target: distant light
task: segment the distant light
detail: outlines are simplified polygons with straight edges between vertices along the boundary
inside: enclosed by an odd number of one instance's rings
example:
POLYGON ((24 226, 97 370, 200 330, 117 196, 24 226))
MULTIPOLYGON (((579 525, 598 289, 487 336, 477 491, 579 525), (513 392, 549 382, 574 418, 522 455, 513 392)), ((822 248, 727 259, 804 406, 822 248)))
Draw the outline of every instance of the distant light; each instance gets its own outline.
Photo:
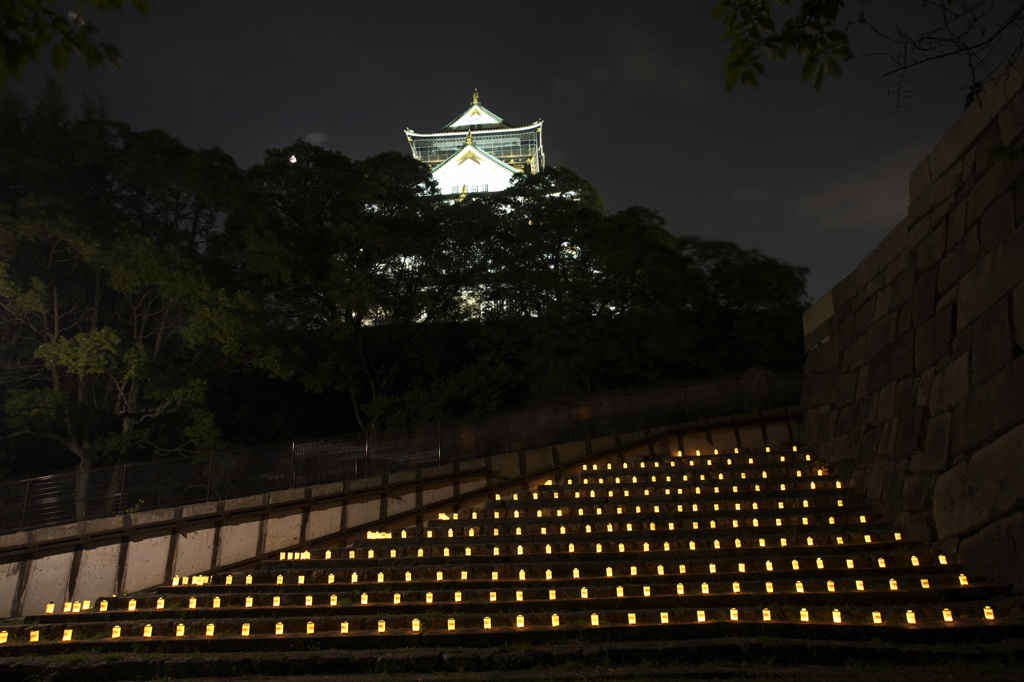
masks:
POLYGON ((291 155, 289 161, 294 164, 295 163, 297 162, 297 159, 295 155, 291 155))

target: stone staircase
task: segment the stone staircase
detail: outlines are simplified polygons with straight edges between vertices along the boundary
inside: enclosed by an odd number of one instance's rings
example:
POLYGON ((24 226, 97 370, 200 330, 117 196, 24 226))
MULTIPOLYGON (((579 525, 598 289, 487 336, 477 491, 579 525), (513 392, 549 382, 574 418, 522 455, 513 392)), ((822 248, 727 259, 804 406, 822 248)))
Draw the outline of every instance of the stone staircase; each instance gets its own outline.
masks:
POLYGON ((107 679, 234 677, 396 672, 425 675, 477 670, 547 670, 537 677, 572 676, 573 665, 640 665, 640 678, 668 674, 675 665, 768 652, 775 665, 846 665, 853 661, 937 662, 975 660, 1017 667, 1024 662, 1024 611, 1008 589, 967 573, 950 557, 913 545, 879 520, 875 512, 806 453, 793 451, 678 452, 671 457, 603 455, 533 489, 509 490, 478 508, 443 514, 421 527, 374 532, 354 545, 285 553, 250 570, 206 576, 182 576, 155 590, 88 603, 54 604, 53 613, 0 624, 0 674, 6 679, 107 679))

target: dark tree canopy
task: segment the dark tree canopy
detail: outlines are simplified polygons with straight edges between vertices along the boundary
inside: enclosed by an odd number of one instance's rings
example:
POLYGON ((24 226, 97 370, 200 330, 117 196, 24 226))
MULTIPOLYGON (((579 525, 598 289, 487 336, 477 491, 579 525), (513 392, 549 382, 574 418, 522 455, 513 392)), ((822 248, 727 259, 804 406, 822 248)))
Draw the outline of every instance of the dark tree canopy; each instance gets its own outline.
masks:
POLYGON ((193 151, 161 131, 135 132, 91 103, 73 117, 55 89, 30 106, 11 96, 0 102, 0 452, 15 469, 27 453, 49 452, 48 461, 77 467, 84 482, 90 467, 157 457, 192 457, 212 449, 364 430, 368 434, 582 395, 741 371, 753 366, 790 371, 801 362, 800 312, 805 305, 804 271, 733 244, 674 235, 657 212, 637 206, 609 215, 597 190, 570 169, 550 168, 535 176, 521 176, 507 191, 450 202, 437 195, 427 166, 393 152, 359 160, 301 141, 266 152, 263 162, 243 171, 219 150, 193 151))

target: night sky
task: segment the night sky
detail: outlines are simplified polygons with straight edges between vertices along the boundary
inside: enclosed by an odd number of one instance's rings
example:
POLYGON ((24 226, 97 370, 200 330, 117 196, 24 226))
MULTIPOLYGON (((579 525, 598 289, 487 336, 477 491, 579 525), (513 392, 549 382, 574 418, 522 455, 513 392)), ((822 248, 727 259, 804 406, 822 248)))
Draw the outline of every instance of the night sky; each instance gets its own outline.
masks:
MULTIPOLYGON (((843 80, 827 82, 822 94, 800 81, 796 63, 771 62, 761 89, 726 92, 722 67, 728 46, 720 42, 721 25, 710 17, 714 1, 658 2, 509 2, 474 5, 433 2, 262 1, 156 0, 148 18, 129 12, 96 17, 103 40, 117 44, 125 61, 122 71, 101 70, 89 75, 83 65, 73 65, 61 78, 72 102, 85 90, 99 89, 109 100, 111 117, 139 129, 162 128, 191 147, 222 147, 244 167, 260 161, 264 150, 304 138, 358 159, 389 150, 410 153, 402 130, 437 131, 468 107, 475 87, 484 106, 516 126, 543 119, 547 163, 572 168, 597 187, 612 212, 636 204, 659 210, 672 232, 732 241, 809 269, 808 292, 815 299, 844 277, 906 213, 909 174, 960 115, 968 78, 958 62, 941 63, 914 74, 908 107, 897 113, 884 58, 859 57, 846 65, 843 80)), ((30 96, 40 81, 41 68, 33 66, 25 81, 11 88, 30 96)), ((915 12, 919 1, 886 2, 892 12, 915 12)), ((878 49, 853 33, 854 47, 878 49)))

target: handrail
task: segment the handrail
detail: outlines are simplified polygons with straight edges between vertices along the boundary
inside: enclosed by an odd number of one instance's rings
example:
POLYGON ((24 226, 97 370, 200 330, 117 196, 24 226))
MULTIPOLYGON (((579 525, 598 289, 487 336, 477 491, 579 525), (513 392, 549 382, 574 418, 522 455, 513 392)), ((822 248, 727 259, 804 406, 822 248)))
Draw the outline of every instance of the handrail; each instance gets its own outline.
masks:
POLYGON ((641 430, 647 427, 700 421, 719 416, 798 404, 802 379, 799 375, 776 375, 761 373, 665 388, 600 397, 581 403, 494 414, 480 419, 435 424, 417 433, 385 434, 373 440, 362 433, 215 453, 200 458, 163 460, 90 470, 86 486, 76 489, 76 476, 73 472, 0 483, 0 534, 118 515, 138 511, 173 507, 367 477, 384 473, 471 459, 500 452, 514 451, 641 430))

